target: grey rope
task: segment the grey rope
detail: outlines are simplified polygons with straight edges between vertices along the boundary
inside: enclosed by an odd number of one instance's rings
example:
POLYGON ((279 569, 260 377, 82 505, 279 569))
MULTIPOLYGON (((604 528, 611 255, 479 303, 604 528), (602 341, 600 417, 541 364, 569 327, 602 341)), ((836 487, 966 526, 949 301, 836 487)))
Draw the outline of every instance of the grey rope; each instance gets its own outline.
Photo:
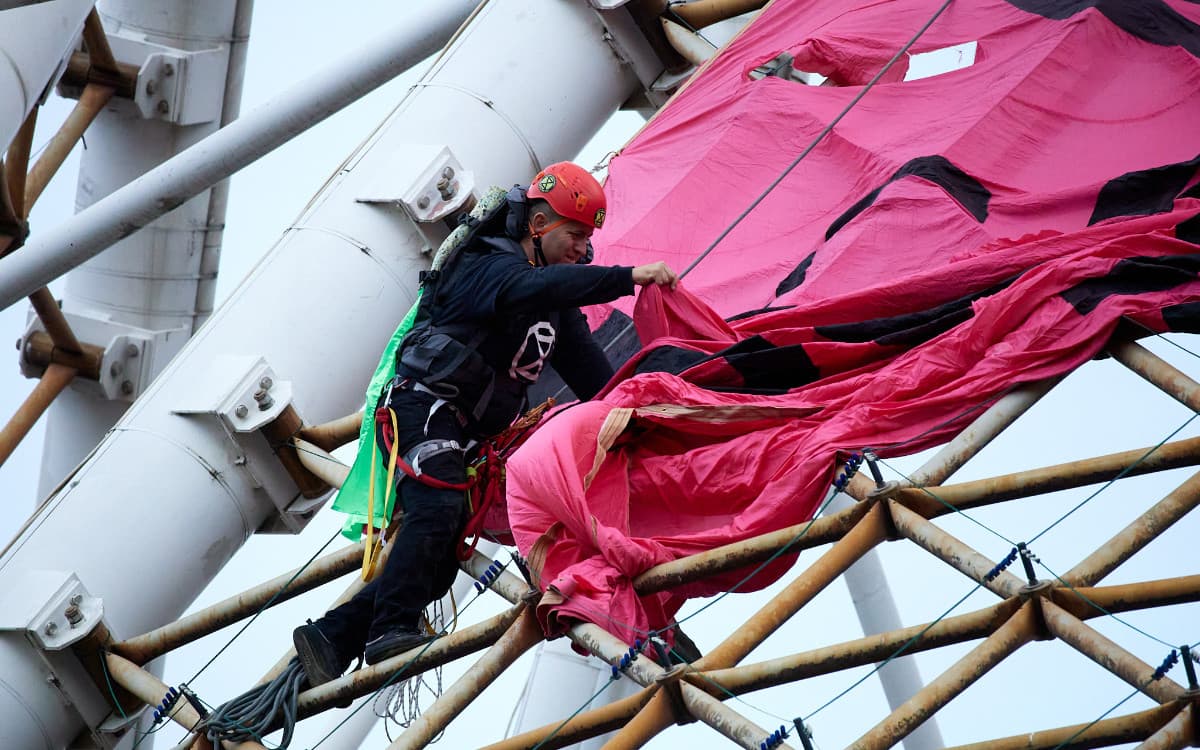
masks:
POLYGON ((292 739, 297 718, 297 704, 301 686, 305 683, 306 677, 298 659, 293 657, 281 674, 271 681, 256 687, 216 708, 198 727, 219 748, 222 741, 229 742, 262 741, 263 735, 272 731, 272 724, 278 720, 284 732, 279 747, 287 749, 292 739))

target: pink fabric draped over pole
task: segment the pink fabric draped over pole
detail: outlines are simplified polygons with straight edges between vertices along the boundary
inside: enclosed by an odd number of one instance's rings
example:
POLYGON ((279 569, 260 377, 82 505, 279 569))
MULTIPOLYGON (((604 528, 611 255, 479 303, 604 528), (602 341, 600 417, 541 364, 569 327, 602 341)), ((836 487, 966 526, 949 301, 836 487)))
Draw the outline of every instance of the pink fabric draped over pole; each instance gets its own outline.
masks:
MULTIPOLYGON (((805 521, 826 495, 840 458, 869 445, 884 455, 907 454, 938 444, 963 427, 977 410, 1017 385, 1063 374, 1098 353, 1124 316, 1151 330, 1194 330, 1200 318, 1200 187, 1196 187, 1200 153, 1200 6, 1180 0, 1141 3, 993 1, 951 4, 912 48, 913 55, 975 41, 974 64, 928 78, 904 81, 919 59, 902 59, 701 263, 676 293, 646 288, 635 303, 589 310, 594 326, 617 310, 633 314, 644 346, 598 400, 561 410, 508 463, 508 516, 517 545, 533 557, 549 595, 538 610, 547 633, 558 633, 572 618, 595 622, 629 640, 667 625, 686 598, 723 592, 746 576, 742 570, 639 599, 630 581, 653 565, 805 521)), ((608 222, 596 238, 598 262, 628 264, 664 259, 680 270, 700 255, 852 99, 941 4, 920 0, 886 2, 777 0, 654 119, 610 165, 608 222), (747 76, 785 51, 797 69, 824 74, 841 86, 808 86, 786 78, 747 76)), ((740 588, 769 585, 795 560, 783 555, 740 588)))

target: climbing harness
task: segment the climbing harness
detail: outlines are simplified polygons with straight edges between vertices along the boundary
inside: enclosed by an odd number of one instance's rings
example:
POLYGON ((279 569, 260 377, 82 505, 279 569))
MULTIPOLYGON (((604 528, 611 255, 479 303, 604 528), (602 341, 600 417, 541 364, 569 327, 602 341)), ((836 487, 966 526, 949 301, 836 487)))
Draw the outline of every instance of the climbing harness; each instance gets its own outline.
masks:
MULTIPOLYGON (((468 508, 468 518, 456 546, 457 558, 465 561, 471 557, 480 539, 487 535, 486 522, 490 510, 503 500, 505 491, 505 461, 526 439, 544 415, 555 404, 552 398, 530 410, 500 434, 473 446, 467 460, 467 482, 458 483, 441 480, 420 470, 421 461, 440 453, 465 450, 454 440, 431 440, 418 444, 404 456, 400 455, 395 437, 397 429, 396 413, 386 402, 375 411, 375 425, 387 456, 386 484, 383 501, 384 520, 390 519, 397 481, 397 467, 403 474, 400 480, 407 478, 433 488, 465 492, 468 508)), ((362 572, 364 580, 370 580, 374 575, 386 533, 381 532, 376 539, 373 524, 368 524, 362 572)), ((375 497, 374 466, 378 451, 372 453, 372 475, 368 495, 368 517, 374 518, 375 497)))

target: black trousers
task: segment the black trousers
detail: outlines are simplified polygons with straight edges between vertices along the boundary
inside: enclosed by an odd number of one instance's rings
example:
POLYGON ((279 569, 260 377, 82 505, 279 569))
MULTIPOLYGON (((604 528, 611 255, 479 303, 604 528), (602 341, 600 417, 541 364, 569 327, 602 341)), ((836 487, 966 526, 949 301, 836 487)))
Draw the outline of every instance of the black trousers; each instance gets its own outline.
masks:
MULTIPOLYGON (((396 628, 414 628, 425 606, 447 594, 459 570, 455 547, 468 517, 464 491, 434 488, 407 477, 399 482, 398 493, 405 514, 382 573, 349 601, 326 613, 316 624, 347 661, 361 654, 367 642, 396 628)), ((407 389, 393 391, 390 403, 397 416, 396 438, 400 457, 420 443, 433 439, 454 440, 465 447, 469 439, 453 411, 445 404, 430 416, 435 397, 407 389)), ((466 482, 465 457, 460 452, 446 452, 429 457, 420 464, 421 472, 451 484, 466 482)))

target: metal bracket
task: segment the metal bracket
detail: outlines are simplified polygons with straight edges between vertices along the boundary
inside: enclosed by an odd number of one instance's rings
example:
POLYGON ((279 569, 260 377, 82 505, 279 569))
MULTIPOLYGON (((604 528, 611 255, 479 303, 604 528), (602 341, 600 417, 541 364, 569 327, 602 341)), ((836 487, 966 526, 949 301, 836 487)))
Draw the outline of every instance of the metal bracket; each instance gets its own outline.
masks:
POLYGON ((383 170, 383 176, 372 184, 363 196, 357 198, 357 202, 389 205, 400 208, 415 222, 428 224, 442 220, 464 205, 474 195, 475 185, 473 173, 465 169, 447 146, 423 144, 407 144, 392 155, 390 168, 383 170))
POLYGON ((75 574, 63 571, 29 571, 19 590, 7 591, 0 607, 0 630, 24 630, 30 642, 44 651, 62 651, 83 638, 103 618, 103 604, 101 599, 89 595, 75 574), (46 590, 53 593, 44 599, 46 590))
POLYGON ((190 125, 218 120, 223 106, 224 83, 228 64, 228 49, 221 47, 195 51, 183 50, 149 42, 124 29, 109 33, 109 41, 117 62, 139 65, 134 101, 143 118, 163 120, 181 125, 190 125))
MULTIPOLYGON (((76 377, 71 387, 114 401, 118 400, 132 403, 181 349, 188 339, 189 331, 184 328, 155 331, 80 314, 64 312, 64 316, 80 341, 105 347, 97 381, 76 377)), ((18 347, 23 353, 25 341, 35 332, 44 330, 42 323, 31 309, 25 333, 18 342, 18 347)), ((25 377, 32 378, 40 377, 43 367, 29 362, 22 355, 19 368, 25 377)))
POLYGON ((748 77, 754 80, 759 80, 769 77, 774 77, 807 85, 818 85, 824 80, 824 76, 795 69, 793 65, 794 58, 790 53, 782 52, 768 62, 754 68, 748 73, 748 77))
MULTIPOLYGON (((108 703, 99 691, 70 646, 81 640, 102 623, 104 613, 102 600, 89 594, 75 573, 57 570, 31 570, 24 573, 21 586, 0 593, 0 643, 7 642, 9 647, 27 649, 35 653, 48 682, 58 691, 65 703, 78 713, 100 748, 114 748, 122 737, 99 728, 110 712, 108 703)), ((114 732, 123 728, 114 724, 114 732)))
POLYGON ((592 0, 591 5, 598 10, 603 27, 603 38, 617 59, 634 73, 640 84, 640 90, 623 107, 629 109, 645 110, 646 117, 662 106, 669 97, 668 91, 656 89, 655 85, 664 77, 664 64, 628 11, 618 9, 626 4, 625 0, 592 0))
POLYGON ((679 72, 664 71, 649 87, 649 93, 652 95, 656 94, 661 95, 664 100, 690 77, 696 70, 695 66, 691 66, 684 70, 679 72))
POLYGON ((363 195, 357 198, 357 202, 397 208, 410 218, 426 240, 425 252, 431 252, 439 246, 453 228, 452 223, 445 221, 457 211, 468 209, 475 201, 475 180, 473 172, 466 170, 446 145, 409 143, 392 153, 390 166, 382 171, 382 176, 369 186, 363 195))
POLYGON ((183 416, 213 416, 230 445, 230 459, 252 485, 265 493, 277 510, 277 516, 258 530, 263 533, 300 533, 327 497, 308 499, 301 496, 294 482, 274 455, 266 439, 254 433, 280 416, 294 399, 291 381, 281 381, 263 357, 225 355, 212 358, 206 372, 193 381, 198 385, 171 412, 183 416))

